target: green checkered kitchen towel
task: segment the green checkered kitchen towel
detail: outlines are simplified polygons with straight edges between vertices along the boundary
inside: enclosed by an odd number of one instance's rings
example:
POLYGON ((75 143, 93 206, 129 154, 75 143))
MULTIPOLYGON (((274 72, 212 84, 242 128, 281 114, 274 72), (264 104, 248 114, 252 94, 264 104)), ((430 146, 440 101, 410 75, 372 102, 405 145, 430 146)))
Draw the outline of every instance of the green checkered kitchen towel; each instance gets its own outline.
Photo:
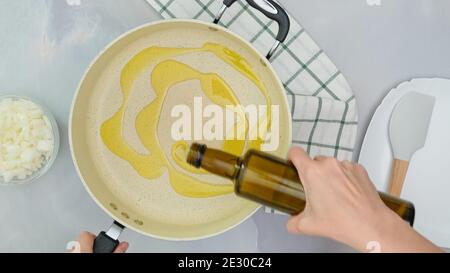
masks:
MULTIPOLYGON (((303 147, 312 156, 320 155, 333 156, 341 160, 351 160, 357 132, 357 111, 355 98, 349 85, 342 74, 299 24, 291 16, 291 29, 286 41, 273 56, 271 60, 273 66, 284 84, 292 112, 293 122, 293 144, 303 147)), ((221 24, 243 37, 249 37, 250 42, 262 53, 266 53, 275 40, 278 28, 276 23, 248 5, 246 1, 240 0, 227 10, 221 20, 221 24)), ((212 22, 216 14, 222 6, 222 0, 185 0, 181 1, 169 0, 146 0, 165 18, 192 18, 212 22)))

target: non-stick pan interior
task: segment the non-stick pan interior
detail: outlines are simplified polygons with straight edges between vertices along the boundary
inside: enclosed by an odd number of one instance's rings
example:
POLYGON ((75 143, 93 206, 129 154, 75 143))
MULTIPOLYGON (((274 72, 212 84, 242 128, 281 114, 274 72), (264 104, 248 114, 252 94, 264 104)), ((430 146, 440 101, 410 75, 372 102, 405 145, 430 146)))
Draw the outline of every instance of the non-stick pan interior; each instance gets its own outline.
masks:
MULTIPOLYGON (((280 107, 280 144, 274 154, 285 157, 290 144, 291 136, 290 116, 284 90, 269 63, 248 44, 226 30, 212 25, 193 21, 173 20, 144 26, 121 37, 106 49, 93 63, 81 83, 73 105, 70 130, 71 146, 75 163, 83 182, 91 195, 103 209, 120 222, 144 234, 160 238, 179 240, 203 238, 222 232, 240 223, 249 216, 259 207, 255 204, 238 198, 231 194, 205 198, 195 198, 183 196, 174 191, 169 181, 167 171, 155 179, 147 179, 139 175, 129 163, 113 154, 105 145, 100 136, 100 128, 104 122, 113 116, 121 106, 124 98, 121 88, 121 73, 125 65, 135 56, 147 48, 154 46, 169 48, 200 48, 206 43, 213 43, 222 45, 244 57, 258 75, 269 92, 271 103, 280 107)), ((126 108, 123 118, 123 137, 132 148, 142 154, 152 153, 146 150, 136 132, 135 126, 136 117, 143 108, 155 99, 155 93, 152 86, 151 77, 154 67, 164 61, 171 60, 185 64, 203 73, 216 73, 231 87, 243 105, 253 104, 262 105, 266 102, 254 84, 235 69, 209 52, 192 52, 175 56, 165 57, 147 66, 139 75, 133 84, 131 93, 126 102, 126 108)), ((203 103, 207 104, 212 103, 203 95, 199 81, 192 80, 175 84, 169 91, 159 116, 149 117, 149 121, 157 121, 157 139, 162 150, 170 159, 170 148, 174 141, 171 136, 171 126, 174 120, 170 113, 174 105, 182 104, 192 107, 194 103, 194 97, 203 97, 203 103)), ((213 176, 206 175, 208 182, 220 184, 231 183, 213 176)), ((219 147, 220 143, 212 141, 207 144, 219 147)))

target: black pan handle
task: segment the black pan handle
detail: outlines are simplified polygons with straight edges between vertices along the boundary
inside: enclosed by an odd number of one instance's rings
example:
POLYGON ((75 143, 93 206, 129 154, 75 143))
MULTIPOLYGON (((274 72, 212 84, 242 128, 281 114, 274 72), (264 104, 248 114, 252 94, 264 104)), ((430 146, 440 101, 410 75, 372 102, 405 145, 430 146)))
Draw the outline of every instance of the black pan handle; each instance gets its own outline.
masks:
POLYGON ((227 9, 228 8, 229 8, 238 0, 224 0, 223 3, 223 5, 218 13, 215 18, 213 22, 214 24, 218 24, 223 15, 227 9))
POLYGON ((120 243, 119 238, 121 234, 125 228, 123 225, 115 221, 107 232, 103 231, 101 231, 94 241, 93 252, 96 253, 113 253, 117 247, 120 243))
MULTIPOLYGON (((290 28, 290 19, 287 13, 279 4, 272 0, 246 0, 249 5, 263 13, 267 17, 277 22, 279 29, 278 33, 276 37, 276 41, 267 55, 266 58, 270 60, 270 59, 278 48, 286 39, 288 35, 290 28)), ((237 0, 224 0, 223 5, 221 9, 215 19, 214 22, 216 25, 220 20, 227 8, 231 7, 237 0)))

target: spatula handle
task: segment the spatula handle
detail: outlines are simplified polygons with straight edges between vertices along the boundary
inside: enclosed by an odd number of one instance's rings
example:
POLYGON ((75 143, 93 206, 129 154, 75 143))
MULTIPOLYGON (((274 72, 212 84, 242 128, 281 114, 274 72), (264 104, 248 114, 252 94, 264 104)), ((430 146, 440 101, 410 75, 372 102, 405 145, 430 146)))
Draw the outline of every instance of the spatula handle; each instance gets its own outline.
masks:
POLYGON ((400 197, 403 187, 403 185, 405 180, 409 165, 409 162, 404 160, 394 159, 394 161, 391 173, 390 186, 389 193, 394 196, 399 197, 400 197))

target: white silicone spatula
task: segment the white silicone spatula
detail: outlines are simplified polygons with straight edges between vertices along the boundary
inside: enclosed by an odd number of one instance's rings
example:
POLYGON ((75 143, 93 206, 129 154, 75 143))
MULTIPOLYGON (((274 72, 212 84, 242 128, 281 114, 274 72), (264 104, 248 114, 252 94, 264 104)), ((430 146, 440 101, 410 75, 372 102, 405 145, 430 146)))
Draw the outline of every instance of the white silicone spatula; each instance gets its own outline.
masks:
POLYGON ((389 135, 394 157, 394 161, 391 173, 391 177, 389 193, 399 197, 402 191, 410 161, 414 153, 425 145, 427 134, 435 102, 435 98, 431 96, 426 95, 415 92, 410 92, 403 97, 394 109, 390 120, 389 129, 389 135))

